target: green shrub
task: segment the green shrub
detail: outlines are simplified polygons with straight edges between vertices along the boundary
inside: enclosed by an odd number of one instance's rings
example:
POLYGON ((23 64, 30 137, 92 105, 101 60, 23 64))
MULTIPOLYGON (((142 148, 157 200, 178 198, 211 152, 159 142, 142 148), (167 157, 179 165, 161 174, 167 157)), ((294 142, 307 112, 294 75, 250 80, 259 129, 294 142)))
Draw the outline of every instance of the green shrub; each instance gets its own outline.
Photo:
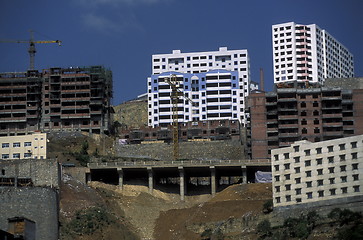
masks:
POLYGON ((270 199, 264 203, 263 208, 263 212, 268 213, 272 212, 273 210, 273 201, 274 200, 270 199))
POLYGON ((262 221, 257 225, 257 232, 263 235, 263 236, 267 236, 271 235, 271 224, 269 220, 266 219, 262 221))
POLYGON ((77 211, 74 218, 70 222, 66 224, 66 230, 69 234, 74 235, 84 235, 84 234, 88 235, 93 233, 97 230, 114 222, 111 215, 102 207, 93 207, 85 210, 77 211))

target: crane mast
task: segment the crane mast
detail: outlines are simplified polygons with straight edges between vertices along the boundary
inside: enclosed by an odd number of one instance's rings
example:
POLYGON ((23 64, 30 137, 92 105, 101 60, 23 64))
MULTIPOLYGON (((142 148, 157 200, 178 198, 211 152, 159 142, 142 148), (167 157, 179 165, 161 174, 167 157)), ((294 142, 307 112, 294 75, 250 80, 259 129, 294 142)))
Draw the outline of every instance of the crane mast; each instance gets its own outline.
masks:
POLYGON ((178 161, 179 157, 179 133, 178 112, 178 104, 179 96, 181 96, 191 102, 194 107, 194 102, 189 98, 183 95, 185 94, 178 89, 179 87, 179 83, 176 75, 172 74, 169 78, 165 78, 165 82, 167 82, 171 87, 171 91, 172 111, 173 115, 172 116, 173 124, 172 122, 173 142, 173 159, 178 161))

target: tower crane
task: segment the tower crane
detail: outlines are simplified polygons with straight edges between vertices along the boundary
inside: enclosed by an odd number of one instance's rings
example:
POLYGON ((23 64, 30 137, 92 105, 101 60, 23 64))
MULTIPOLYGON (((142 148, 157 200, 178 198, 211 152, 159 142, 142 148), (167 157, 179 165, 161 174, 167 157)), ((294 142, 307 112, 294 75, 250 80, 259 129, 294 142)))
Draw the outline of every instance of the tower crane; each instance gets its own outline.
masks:
POLYGON ((178 89, 179 87, 179 82, 176 75, 172 74, 169 78, 165 78, 165 82, 169 84, 171 87, 172 93, 171 91, 172 111, 173 113, 172 118, 173 122, 172 126, 173 138, 173 159, 178 161, 179 157, 179 134, 178 113, 178 101, 180 96, 184 98, 189 101, 192 105, 193 106, 195 106, 195 103, 188 97, 183 94, 183 92, 178 89))
POLYGON ((58 43, 59 46, 61 46, 61 41, 59 40, 34 40, 34 33, 31 29, 30 32, 30 40, 0 40, 0 42, 5 43, 28 43, 29 45, 28 54, 29 52, 30 60, 29 70, 34 70, 34 63, 35 55, 36 51, 35 44, 50 43, 58 43))

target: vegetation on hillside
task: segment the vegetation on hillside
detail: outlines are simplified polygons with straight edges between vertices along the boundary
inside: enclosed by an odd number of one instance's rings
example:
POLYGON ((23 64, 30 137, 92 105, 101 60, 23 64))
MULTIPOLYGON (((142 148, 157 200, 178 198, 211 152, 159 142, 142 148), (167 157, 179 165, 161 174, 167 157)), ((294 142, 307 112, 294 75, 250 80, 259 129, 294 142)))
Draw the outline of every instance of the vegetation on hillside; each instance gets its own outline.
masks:
POLYGON ((259 223, 256 230, 259 233, 260 239, 270 240, 275 239, 283 240, 292 239, 307 239, 311 234, 315 228, 329 222, 330 226, 336 233, 334 239, 346 240, 363 239, 363 219, 361 213, 350 211, 352 210, 335 208, 328 215, 325 219, 320 216, 314 211, 309 212, 305 215, 295 218, 292 217, 285 219, 283 226, 272 228, 269 220, 264 220, 259 223))

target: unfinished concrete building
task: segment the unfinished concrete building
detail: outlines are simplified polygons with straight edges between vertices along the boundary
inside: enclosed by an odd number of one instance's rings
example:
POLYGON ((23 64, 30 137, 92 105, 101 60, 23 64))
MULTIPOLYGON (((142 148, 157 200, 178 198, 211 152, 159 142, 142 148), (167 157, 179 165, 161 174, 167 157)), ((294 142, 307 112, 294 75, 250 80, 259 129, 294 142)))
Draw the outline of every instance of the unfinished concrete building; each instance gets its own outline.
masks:
POLYGON ((317 88, 279 88, 274 92, 262 93, 252 93, 249 98, 250 119, 250 123, 247 130, 248 154, 252 159, 266 159, 270 158, 271 150, 277 148, 290 146, 294 141, 307 140, 311 142, 316 142, 350 136, 363 134, 363 89, 343 89, 339 87, 319 87, 317 88))
POLYGON ((94 66, 90 67, 64 68, 51 68, 39 72, 35 70, 19 73, 0 73, 0 136, 15 135, 22 135, 38 131, 48 132, 55 131, 88 131, 94 133, 108 133, 111 122, 112 72, 100 66, 94 66))

